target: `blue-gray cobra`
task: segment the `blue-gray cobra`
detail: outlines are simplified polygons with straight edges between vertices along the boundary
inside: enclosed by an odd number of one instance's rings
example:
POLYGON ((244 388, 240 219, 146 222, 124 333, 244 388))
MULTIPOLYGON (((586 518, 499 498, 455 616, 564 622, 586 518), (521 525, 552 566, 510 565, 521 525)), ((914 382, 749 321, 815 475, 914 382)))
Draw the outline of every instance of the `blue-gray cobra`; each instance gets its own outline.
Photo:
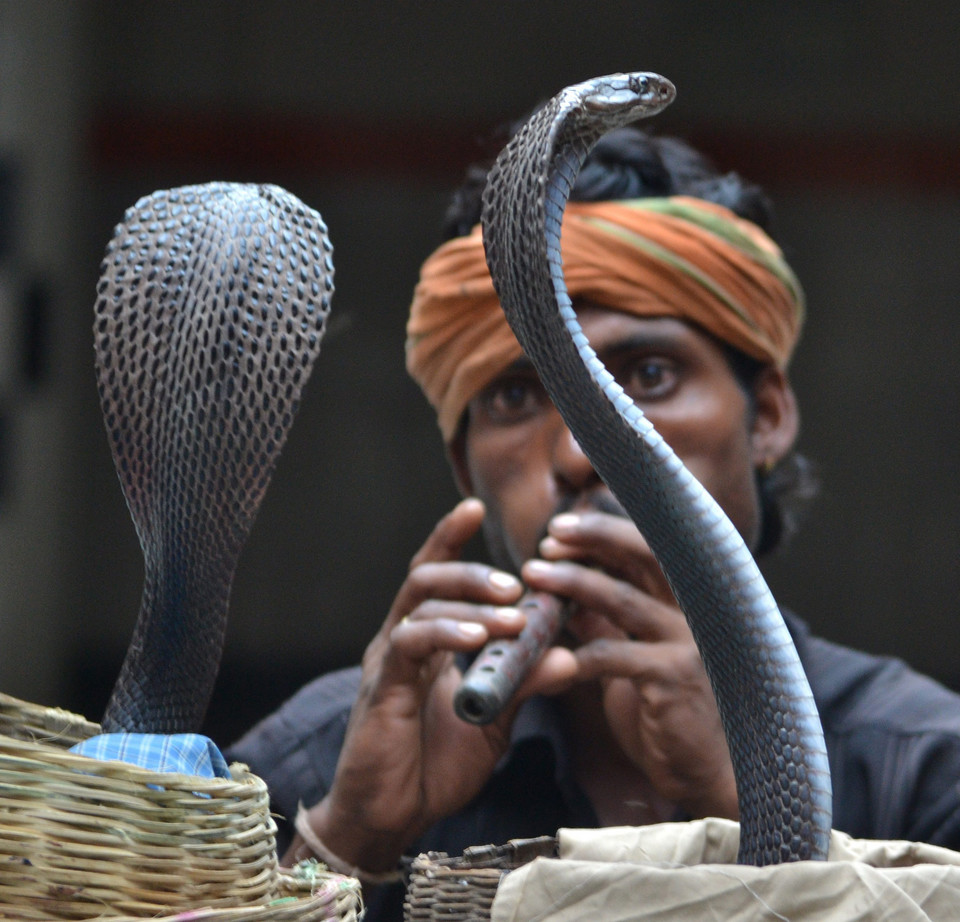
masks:
POLYGON ((561 221, 569 194, 587 152, 605 132, 662 110, 674 98, 673 84, 658 75, 638 73, 601 77, 565 89, 537 111, 501 152, 489 176, 483 197, 482 228, 487 262, 506 317, 552 399, 591 463, 621 502, 655 554, 687 618, 715 694, 735 771, 741 826, 739 862, 760 865, 800 859, 823 859, 827 855, 832 812, 830 773, 818 712, 791 638, 774 599, 736 528, 602 365, 583 334, 564 283, 560 246, 561 221))
POLYGON ((321 215, 278 186, 214 183, 153 193, 128 210, 107 247, 97 291, 94 331, 99 396, 114 461, 145 558, 144 588, 134 634, 103 720, 104 730, 170 733, 199 731, 209 702, 222 654, 230 592, 239 557, 284 444, 320 346, 333 290, 332 250, 321 215))

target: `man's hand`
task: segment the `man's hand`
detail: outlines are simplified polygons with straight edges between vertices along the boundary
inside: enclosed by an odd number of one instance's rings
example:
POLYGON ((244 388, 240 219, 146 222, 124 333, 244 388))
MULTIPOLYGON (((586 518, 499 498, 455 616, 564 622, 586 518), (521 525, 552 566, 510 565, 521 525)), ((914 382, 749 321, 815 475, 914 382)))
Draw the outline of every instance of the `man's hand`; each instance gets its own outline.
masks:
POLYGON ((567 626, 575 639, 576 681, 597 680, 601 683, 604 715, 621 749, 644 774, 661 797, 680 805, 693 817, 712 815, 737 818, 738 810, 733 771, 715 700, 687 622, 648 546, 629 519, 594 511, 559 515, 550 522, 548 536, 539 545, 543 561, 528 561, 521 574, 529 586, 572 599, 579 609, 567 626))
MULTIPOLYGON (((442 519, 411 563, 410 570, 381 629, 364 653, 360 691, 352 712, 331 792, 307 814, 312 829, 330 851, 351 865, 373 872, 395 867, 403 849, 433 823, 459 810, 477 795, 509 743, 509 728, 518 701, 493 724, 478 728, 455 717, 451 701, 462 676, 454 661, 456 652, 477 650, 492 636, 515 636, 523 627, 524 617, 514 606, 523 590, 515 576, 481 564, 460 561, 463 546, 478 531, 485 512, 481 501, 468 498, 442 519)), ((298 837, 286 858, 291 858, 301 843, 298 837)))

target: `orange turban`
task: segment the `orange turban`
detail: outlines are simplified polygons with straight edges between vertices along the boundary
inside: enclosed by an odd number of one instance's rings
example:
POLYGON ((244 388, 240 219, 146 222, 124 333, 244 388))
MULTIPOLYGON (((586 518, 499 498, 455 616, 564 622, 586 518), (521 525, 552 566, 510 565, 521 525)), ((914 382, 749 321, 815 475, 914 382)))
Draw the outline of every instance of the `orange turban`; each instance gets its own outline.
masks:
MULTIPOLYGON (((639 316, 676 317, 689 321, 754 358, 785 368, 798 338, 804 314, 803 291, 776 244, 757 226, 721 206, 695 198, 673 197, 568 204, 564 218, 561 245, 565 279, 572 300, 582 299, 639 316)), ((502 313, 485 261, 479 225, 469 235, 445 242, 424 262, 414 295, 407 327, 407 368, 436 410, 443 438, 451 441, 467 403, 522 353, 502 313)))

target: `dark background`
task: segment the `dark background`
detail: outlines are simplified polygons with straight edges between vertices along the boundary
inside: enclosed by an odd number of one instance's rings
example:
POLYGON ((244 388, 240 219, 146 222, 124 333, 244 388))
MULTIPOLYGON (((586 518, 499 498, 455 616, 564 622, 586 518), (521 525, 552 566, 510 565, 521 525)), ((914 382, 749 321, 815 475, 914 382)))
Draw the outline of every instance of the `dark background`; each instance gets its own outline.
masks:
POLYGON ((899 656, 953 686, 960 685, 955 619, 958 595, 958 321, 960 209, 959 9, 939 2, 563 2, 220 2, 0 1, 0 688, 17 696, 99 715, 132 630, 143 576, 140 552, 110 459, 94 385, 91 322, 99 260, 123 209, 154 189, 214 180, 279 182, 323 213, 334 239, 337 287, 331 331, 235 581, 228 645, 207 729, 223 743, 319 671, 356 661, 384 615, 414 551, 455 496, 432 415, 403 370, 403 323, 420 262, 433 248, 446 198, 493 128, 570 83, 617 70, 655 70, 674 80, 679 97, 654 127, 696 140, 719 164, 763 183, 777 203, 777 234, 808 292, 810 318, 793 369, 804 419, 800 447, 819 463, 823 495, 792 551, 766 568, 777 597, 831 638, 899 656))

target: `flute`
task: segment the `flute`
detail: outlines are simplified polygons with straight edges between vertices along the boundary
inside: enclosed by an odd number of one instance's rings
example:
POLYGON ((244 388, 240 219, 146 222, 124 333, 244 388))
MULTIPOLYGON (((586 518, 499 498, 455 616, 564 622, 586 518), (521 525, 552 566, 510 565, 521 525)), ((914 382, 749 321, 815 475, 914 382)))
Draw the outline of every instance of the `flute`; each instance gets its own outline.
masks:
POLYGON ((454 710, 461 719, 480 726, 492 722, 502 711, 533 667, 556 639, 569 614, 571 603, 544 592, 527 592, 517 605, 526 615, 527 623, 517 637, 509 639, 494 639, 487 644, 466 672, 454 697, 454 710))

